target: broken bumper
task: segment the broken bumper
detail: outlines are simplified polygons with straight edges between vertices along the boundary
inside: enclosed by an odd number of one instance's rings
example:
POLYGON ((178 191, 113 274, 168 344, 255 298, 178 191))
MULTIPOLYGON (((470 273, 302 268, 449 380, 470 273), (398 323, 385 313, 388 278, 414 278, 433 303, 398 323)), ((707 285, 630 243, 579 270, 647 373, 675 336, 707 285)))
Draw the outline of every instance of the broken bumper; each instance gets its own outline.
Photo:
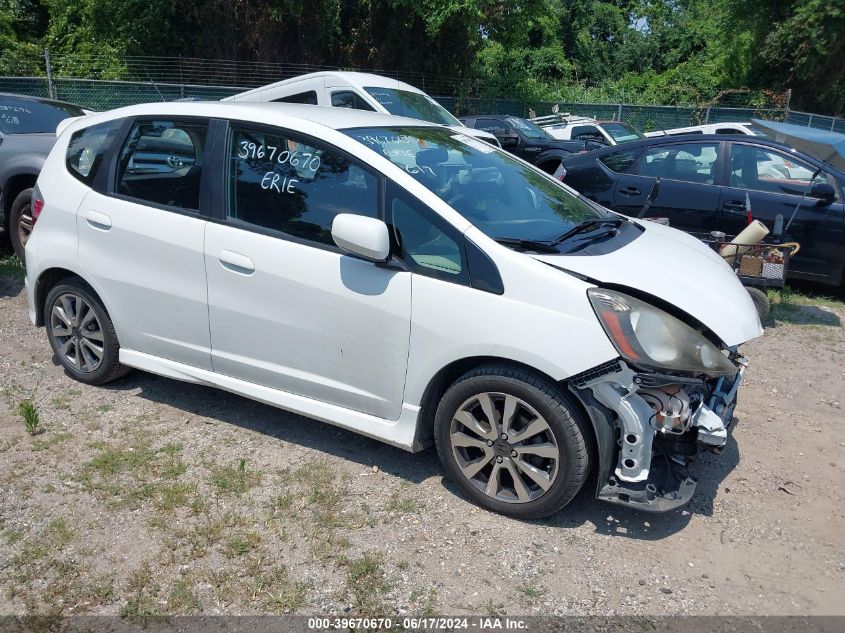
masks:
MULTIPOLYGON (((745 358, 737 357, 738 371, 734 377, 707 380, 640 372, 621 361, 615 361, 575 378, 573 387, 576 392, 601 406, 613 426, 612 433, 604 433, 604 443, 612 442, 613 446, 599 446, 599 452, 605 463, 601 465, 597 498, 651 512, 665 512, 682 506, 689 502, 695 492, 697 481, 688 474, 688 467, 700 449, 719 451, 727 442, 739 389, 746 366, 745 358)), ((594 426, 603 423, 594 419, 597 406, 589 407, 594 426)))

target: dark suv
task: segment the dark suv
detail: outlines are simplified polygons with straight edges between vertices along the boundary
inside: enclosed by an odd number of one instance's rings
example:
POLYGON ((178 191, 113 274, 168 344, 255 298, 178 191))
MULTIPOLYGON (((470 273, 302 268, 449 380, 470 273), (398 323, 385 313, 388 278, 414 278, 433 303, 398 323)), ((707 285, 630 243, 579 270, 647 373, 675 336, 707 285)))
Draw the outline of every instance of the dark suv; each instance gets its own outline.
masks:
POLYGON ((82 116, 87 113, 80 107, 72 104, 28 96, 0 93, 0 227, 10 239, 15 252, 23 259, 24 255, 24 246, 32 229, 31 192, 48 153, 56 141, 56 128, 61 121, 70 117, 82 116))
POLYGON ((503 149, 551 174, 555 173, 563 159, 577 153, 603 147, 603 144, 587 140, 557 140, 534 123, 520 117, 496 115, 478 115, 480 116, 460 118, 461 122, 468 127, 489 132, 496 136, 503 149))
POLYGON ((781 222, 785 228, 783 240, 800 242, 800 252, 790 261, 788 277, 839 286, 845 278, 845 173, 824 162, 779 143, 754 136, 722 135, 688 135, 653 137, 572 157, 563 162, 563 181, 590 199, 623 214, 637 217, 647 208, 646 217, 667 217, 674 228, 694 233, 706 233, 717 230, 734 236, 748 225, 748 202, 752 218, 762 221, 772 233, 781 222))

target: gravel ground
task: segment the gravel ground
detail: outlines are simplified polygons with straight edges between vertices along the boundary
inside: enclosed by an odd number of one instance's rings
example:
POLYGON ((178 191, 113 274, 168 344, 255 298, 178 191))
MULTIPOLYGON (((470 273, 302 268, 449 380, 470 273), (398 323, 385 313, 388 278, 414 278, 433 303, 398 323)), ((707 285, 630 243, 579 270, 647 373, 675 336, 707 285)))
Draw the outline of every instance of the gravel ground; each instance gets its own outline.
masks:
POLYGON ((0 613, 84 613, 138 616, 168 613, 471 614, 845 614, 845 547, 843 477, 845 377, 845 310, 840 303, 818 306, 780 305, 764 336, 745 347, 752 362, 737 411, 738 425, 725 452, 701 457, 694 470, 700 481, 696 497, 685 510, 655 516, 597 502, 586 492, 549 521, 521 522, 485 512, 468 503, 443 476, 434 450, 415 455, 238 396, 136 372, 105 388, 90 388, 70 380, 54 362, 43 330, 29 325, 21 282, 0 278, 0 613), (33 402, 40 417, 39 434, 27 434, 18 404, 27 398, 33 402))

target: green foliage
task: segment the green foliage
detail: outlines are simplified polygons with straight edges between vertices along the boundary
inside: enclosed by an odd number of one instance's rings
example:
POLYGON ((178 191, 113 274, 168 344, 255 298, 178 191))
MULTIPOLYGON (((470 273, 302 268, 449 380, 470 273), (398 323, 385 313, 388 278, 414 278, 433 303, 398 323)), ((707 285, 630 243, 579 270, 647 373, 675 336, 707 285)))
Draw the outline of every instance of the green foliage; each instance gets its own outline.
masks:
MULTIPOLYGON (((450 79, 449 91, 458 96, 508 97, 533 102, 569 99, 686 105, 709 102, 731 88, 793 90, 793 106, 833 114, 845 112, 845 74, 840 70, 845 49, 845 0, 347 0, 224 2, 153 0, 0 0, 0 74, 43 74, 43 48, 49 46, 59 75, 108 79, 127 78, 126 56, 171 56, 376 68, 434 75, 450 79)), ((445 92, 442 86, 422 85, 428 92, 445 92)), ((230 82, 241 86, 243 78, 234 72, 230 82)))

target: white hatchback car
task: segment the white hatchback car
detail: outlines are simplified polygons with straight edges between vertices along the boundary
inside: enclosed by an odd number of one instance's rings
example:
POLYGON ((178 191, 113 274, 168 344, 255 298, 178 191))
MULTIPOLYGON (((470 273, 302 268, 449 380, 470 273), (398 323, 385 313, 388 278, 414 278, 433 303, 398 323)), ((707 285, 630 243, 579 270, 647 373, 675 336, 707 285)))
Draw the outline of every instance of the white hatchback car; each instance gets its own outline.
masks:
POLYGON ((703 244, 676 230, 611 214, 532 166, 475 139, 420 121, 345 109, 273 104, 170 103, 140 105, 78 119, 65 126, 38 179, 33 208, 41 210, 26 248, 28 301, 32 322, 44 327, 56 356, 70 376, 92 385, 114 380, 133 367, 180 380, 214 386, 352 430, 414 452, 434 443, 448 474, 469 498, 489 509, 523 518, 550 515, 570 501, 594 472, 599 498, 657 512, 688 502, 695 488, 686 466, 699 447, 724 446, 745 361, 737 347, 762 333, 753 303, 729 267, 703 244))

